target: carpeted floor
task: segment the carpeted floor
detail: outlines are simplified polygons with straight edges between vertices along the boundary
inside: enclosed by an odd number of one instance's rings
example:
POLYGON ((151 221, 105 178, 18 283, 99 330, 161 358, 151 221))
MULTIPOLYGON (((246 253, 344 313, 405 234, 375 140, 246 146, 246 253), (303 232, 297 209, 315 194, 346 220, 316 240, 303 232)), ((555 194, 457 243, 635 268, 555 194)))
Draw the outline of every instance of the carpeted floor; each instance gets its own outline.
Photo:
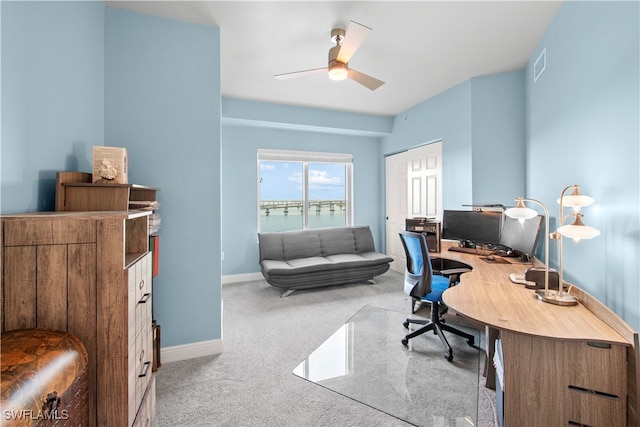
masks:
MULTIPOLYGON (((370 305, 401 312, 409 309, 409 300, 402 290, 402 274, 390 272, 378 277, 374 285, 360 284, 295 292, 287 298, 280 298, 281 291, 261 280, 223 285, 224 329, 223 333, 224 353, 217 355, 164 364, 157 373, 157 426, 167 426, 404 426, 413 425, 300 378, 291 372, 295 367, 363 307, 370 305)), ((477 427, 495 427, 495 393, 483 387, 484 379, 480 374, 479 382, 477 427)), ((463 320, 458 315, 450 321, 463 320)), ((450 424, 436 424, 437 427, 445 427, 450 424)), ((437 338, 431 336, 420 339, 437 338)))

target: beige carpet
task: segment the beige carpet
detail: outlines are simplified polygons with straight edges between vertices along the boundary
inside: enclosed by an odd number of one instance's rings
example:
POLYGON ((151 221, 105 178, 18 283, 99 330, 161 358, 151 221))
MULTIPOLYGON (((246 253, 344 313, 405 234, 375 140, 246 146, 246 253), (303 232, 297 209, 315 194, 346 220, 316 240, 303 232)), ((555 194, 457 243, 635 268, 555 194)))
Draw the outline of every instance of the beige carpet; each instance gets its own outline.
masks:
MULTIPOLYGON (((192 426, 400 426, 415 425, 302 379, 292 373, 294 368, 364 306, 370 305, 398 312, 409 311, 409 300, 402 290, 402 274, 389 272, 378 277, 373 285, 361 284, 295 292, 287 298, 280 298, 281 291, 262 280, 222 285, 224 315, 224 352, 217 355, 170 363, 164 363, 157 373, 157 426, 187 425, 192 426)), ((495 427, 494 405, 495 395, 482 387, 483 378, 479 377, 477 427, 495 427)), ((397 336, 399 347, 402 336, 397 336)), ((436 427, 448 427, 448 423, 436 427)), ((435 357, 445 360, 440 354, 435 357)))

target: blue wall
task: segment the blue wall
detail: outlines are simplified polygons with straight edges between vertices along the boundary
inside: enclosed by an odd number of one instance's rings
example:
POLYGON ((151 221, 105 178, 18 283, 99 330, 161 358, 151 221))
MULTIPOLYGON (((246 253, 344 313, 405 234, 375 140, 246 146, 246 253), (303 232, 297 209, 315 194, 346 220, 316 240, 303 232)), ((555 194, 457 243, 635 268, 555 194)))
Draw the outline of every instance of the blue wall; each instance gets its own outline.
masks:
POLYGON ((225 256, 222 266, 222 274, 227 275, 259 272, 257 236, 258 188, 257 152, 259 148, 345 153, 353 154, 354 186, 354 225, 370 225, 378 249, 381 245, 382 231, 378 207, 381 202, 379 188, 371 183, 377 183, 381 174, 379 164, 379 135, 390 130, 391 118, 307 108, 285 106, 224 98, 223 103, 222 196, 222 246, 225 256))
POLYGON ((155 289, 155 313, 163 328, 164 347, 221 338, 220 275, 257 272, 257 246, 255 242, 257 186, 256 148, 283 148, 354 153, 356 222, 373 224, 378 247, 384 237, 384 155, 438 139, 443 139, 444 208, 453 209, 469 203, 510 203, 519 193, 545 201, 553 214, 562 187, 577 183, 598 202, 585 210, 585 221, 603 231, 597 240, 565 245, 565 271, 568 279, 578 283, 640 330, 639 251, 640 208, 639 109, 639 11, 637 2, 567 2, 547 31, 525 70, 470 79, 392 118, 361 115, 224 99, 220 125, 219 30, 107 8, 100 2, 1 2, 2 20, 2 213, 53 209, 55 170, 90 170, 91 146, 104 144, 128 147, 131 159, 130 181, 158 186, 163 218, 161 268, 155 289), (547 48, 547 69, 534 86, 531 68, 541 49, 547 48), (227 258, 220 267, 221 242, 227 258), (508 176, 508 180, 496 179, 493 173, 508 176))
POLYGON ((473 78, 417 105, 395 117, 392 135, 382 138, 381 153, 385 155, 407 149, 431 141, 442 139, 443 175, 443 209, 463 209, 462 205, 493 203, 512 204, 513 199, 524 192, 524 168, 525 128, 523 71, 515 71, 473 78))
POLYGON ((490 203, 499 203, 508 206, 513 205, 515 198, 524 194, 525 146, 525 104, 524 71, 517 71, 473 78, 471 80, 471 88, 472 170, 473 202, 477 204, 490 203))
POLYGON ((160 274, 154 281, 154 316, 162 326, 162 345, 171 346, 221 338, 220 239, 220 90, 219 29, 180 22, 107 7, 105 35, 105 145, 128 147, 130 160, 129 178, 131 182, 159 187, 160 213, 162 217, 160 257, 160 274))
MULTIPOLYGON (((429 142, 442 139, 442 153, 443 209, 460 209, 463 204, 471 204, 473 200, 471 168, 472 164, 471 154, 471 81, 466 81, 436 96, 417 105, 395 117, 392 134, 382 138, 381 155, 393 154, 429 142)), ((381 217, 385 217, 384 202, 381 208, 381 217)), ((380 158, 381 170, 384 170, 384 159, 380 158)), ((380 185, 380 192, 384 194, 384 185, 380 185)))
POLYGON ((184 23, 105 7, 102 2, 2 2, 2 213, 54 210, 56 171, 90 171, 93 145, 110 145, 127 147, 130 159, 129 182, 158 186, 163 224, 161 231, 160 274, 154 282, 154 315, 163 328, 163 347, 221 338, 220 246, 220 98, 219 29, 184 23))
MULTIPOLYGON (((527 196, 539 199, 546 204, 552 217, 552 229, 558 225, 558 206, 556 201, 565 186, 579 184, 583 192, 595 198, 596 204, 583 209, 585 223, 599 229, 603 235, 575 246, 570 240, 563 247, 564 272, 567 279, 579 285, 623 317, 636 330, 640 330, 640 269, 639 265, 640 193, 640 131, 639 2, 567 2, 558 13, 532 56, 526 71, 527 115, 527 196), (546 47, 546 69, 534 85, 532 69, 534 62, 546 47)), ((551 264, 557 264, 557 246, 552 242, 551 264)))
POLYGON ((104 131, 104 5, 99 2, 4 2, 0 3, 1 13, 2 66, 1 79, 2 96, 1 163, 1 213, 12 213, 54 209, 55 191, 55 172, 60 171, 91 170, 92 146, 103 145, 104 131))

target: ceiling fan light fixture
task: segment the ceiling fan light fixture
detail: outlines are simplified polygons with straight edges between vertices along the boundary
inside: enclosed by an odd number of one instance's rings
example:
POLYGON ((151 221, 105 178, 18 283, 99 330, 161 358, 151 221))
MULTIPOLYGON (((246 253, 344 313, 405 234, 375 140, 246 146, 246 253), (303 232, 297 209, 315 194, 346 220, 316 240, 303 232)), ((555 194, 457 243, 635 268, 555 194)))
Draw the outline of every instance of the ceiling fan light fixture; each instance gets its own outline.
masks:
POLYGON ((348 76, 348 69, 346 65, 341 63, 334 63, 329 66, 328 73, 330 79, 333 80, 338 81, 346 79, 348 76))

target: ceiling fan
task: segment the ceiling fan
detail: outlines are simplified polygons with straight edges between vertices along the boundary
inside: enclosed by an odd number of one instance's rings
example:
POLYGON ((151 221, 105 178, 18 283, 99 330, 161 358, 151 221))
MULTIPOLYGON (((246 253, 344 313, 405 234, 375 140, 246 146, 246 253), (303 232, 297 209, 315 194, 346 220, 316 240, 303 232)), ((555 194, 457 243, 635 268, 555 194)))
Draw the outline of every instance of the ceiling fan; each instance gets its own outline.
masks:
POLYGON ((328 67, 300 71, 275 75, 274 77, 280 80, 284 80, 296 77, 328 71, 329 78, 333 80, 343 80, 348 77, 373 91, 385 83, 375 78, 348 67, 348 63, 350 59, 355 52, 364 41, 372 29, 351 20, 346 31, 340 28, 333 29, 331 32, 331 41, 336 45, 329 50, 328 67))

